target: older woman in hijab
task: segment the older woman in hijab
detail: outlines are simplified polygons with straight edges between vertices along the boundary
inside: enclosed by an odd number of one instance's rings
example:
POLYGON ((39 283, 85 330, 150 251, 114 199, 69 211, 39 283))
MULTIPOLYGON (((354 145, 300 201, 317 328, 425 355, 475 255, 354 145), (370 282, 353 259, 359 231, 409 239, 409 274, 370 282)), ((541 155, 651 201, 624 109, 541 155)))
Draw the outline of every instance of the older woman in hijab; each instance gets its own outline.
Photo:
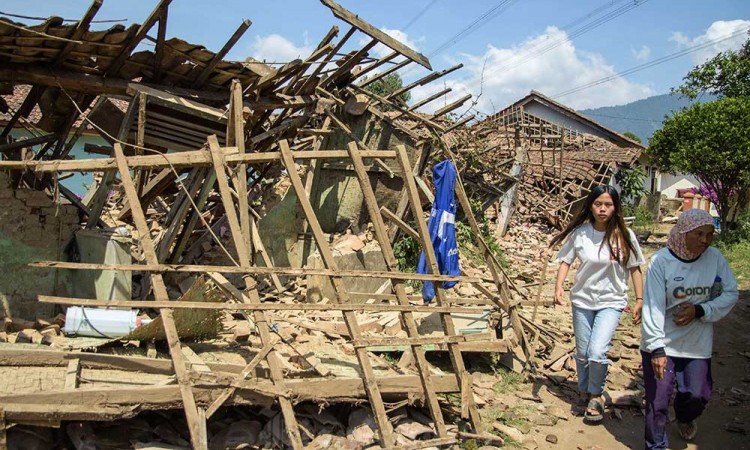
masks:
POLYGON ((696 420, 702 413, 710 397, 712 388, 711 361, 713 334, 713 324, 728 314, 738 299, 736 280, 726 260, 719 250, 710 246, 714 232, 713 218, 704 210, 690 209, 682 214, 670 233, 666 248, 659 250, 652 256, 646 275, 644 302, 642 313, 642 338, 641 347, 646 395, 645 437, 647 449, 667 449, 666 431, 669 405, 676 380, 677 390, 674 405, 680 435, 686 440, 692 440, 697 432, 696 420))

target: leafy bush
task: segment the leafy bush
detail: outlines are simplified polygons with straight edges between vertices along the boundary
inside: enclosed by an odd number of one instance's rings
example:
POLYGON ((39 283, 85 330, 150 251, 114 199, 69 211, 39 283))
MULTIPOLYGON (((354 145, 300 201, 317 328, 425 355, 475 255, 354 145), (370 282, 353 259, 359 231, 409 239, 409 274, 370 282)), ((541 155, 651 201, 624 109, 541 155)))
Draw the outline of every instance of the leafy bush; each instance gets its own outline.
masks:
POLYGON ((623 208, 623 212, 626 217, 635 217, 631 227, 636 230, 648 230, 654 227, 654 222, 650 211, 644 206, 634 207, 630 205, 625 205, 623 208))
POLYGON ((623 165, 615 175, 615 180, 621 188, 621 197, 624 204, 634 205, 638 199, 644 195, 648 194, 648 192, 644 187, 644 182, 646 178, 646 173, 641 167, 637 166, 623 165))

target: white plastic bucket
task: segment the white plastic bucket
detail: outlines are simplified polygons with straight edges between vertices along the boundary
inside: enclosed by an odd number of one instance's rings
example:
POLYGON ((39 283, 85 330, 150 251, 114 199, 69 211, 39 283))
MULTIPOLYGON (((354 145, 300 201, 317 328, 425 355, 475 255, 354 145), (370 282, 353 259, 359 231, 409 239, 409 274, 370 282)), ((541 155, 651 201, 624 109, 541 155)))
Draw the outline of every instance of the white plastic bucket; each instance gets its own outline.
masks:
POLYGON ((74 306, 67 308, 65 325, 62 331, 67 335, 113 338, 125 336, 135 329, 150 322, 150 320, 142 320, 138 315, 138 310, 121 310, 90 308, 85 308, 74 306))

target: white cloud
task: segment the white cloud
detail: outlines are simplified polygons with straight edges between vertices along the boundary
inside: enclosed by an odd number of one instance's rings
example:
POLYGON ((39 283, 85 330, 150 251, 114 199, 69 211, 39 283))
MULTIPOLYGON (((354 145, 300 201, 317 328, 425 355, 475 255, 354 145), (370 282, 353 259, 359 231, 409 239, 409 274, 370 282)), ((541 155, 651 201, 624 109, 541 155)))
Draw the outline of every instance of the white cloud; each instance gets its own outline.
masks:
POLYGON ((309 43, 306 38, 303 46, 296 46, 293 42, 278 34, 273 34, 265 36, 256 36, 250 50, 250 56, 256 60, 272 62, 282 62, 286 63, 295 59, 303 59, 310 55, 314 49, 309 43))
MULTIPOLYGON (((483 55, 460 54, 453 62, 464 62, 464 68, 456 73, 461 78, 431 83, 424 87, 414 88, 412 98, 416 101, 439 91, 447 86, 454 90, 445 100, 436 100, 421 110, 426 111, 436 109, 467 93, 476 94, 482 93, 475 108, 482 112, 491 113, 506 107, 535 89, 549 96, 616 74, 617 70, 600 55, 577 50, 564 31, 550 26, 543 34, 531 38, 512 48, 500 48, 490 45, 483 55), (528 57, 541 49, 550 49, 542 55, 534 58, 528 57), (551 43, 560 44, 552 47, 551 43)), ((634 83, 618 76, 612 81, 595 86, 575 94, 556 99, 562 103, 576 109, 622 104, 646 97, 655 93, 649 86, 634 83)), ((465 108, 456 110, 462 113, 465 108)))
POLYGON ((634 58, 638 61, 644 62, 648 60, 650 56, 651 52, 650 48, 644 45, 639 50, 631 49, 631 53, 632 53, 634 58))
MULTIPOLYGON (((398 29, 380 28, 381 31, 393 38, 399 42, 416 51, 420 51, 417 42, 424 40, 424 38, 416 39, 410 38, 406 32, 398 29)), ((369 52, 371 57, 382 58, 394 52, 390 48, 378 42, 369 52)), ((370 36, 362 36, 358 42, 359 46, 362 47, 371 41, 370 36)), ((401 56, 393 61, 397 62, 404 59, 401 56)))
POLYGON ((750 20, 732 20, 730 21, 716 21, 711 24, 704 34, 698 36, 692 39, 683 33, 679 32, 674 32, 669 40, 676 43, 680 49, 708 43, 715 40, 720 39, 744 30, 746 33, 740 33, 735 37, 717 42, 693 53, 692 56, 693 63, 697 64, 701 64, 721 52, 739 49, 748 37, 747 31, 750 26, 750 20))

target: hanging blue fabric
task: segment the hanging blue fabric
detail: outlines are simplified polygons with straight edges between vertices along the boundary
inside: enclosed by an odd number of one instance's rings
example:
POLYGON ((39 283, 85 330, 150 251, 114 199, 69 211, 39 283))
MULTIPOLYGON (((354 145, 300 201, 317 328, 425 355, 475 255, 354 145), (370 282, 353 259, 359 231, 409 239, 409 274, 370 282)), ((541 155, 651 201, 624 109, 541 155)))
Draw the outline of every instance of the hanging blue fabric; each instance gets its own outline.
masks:
MULTIPOLYGON (((428 223, 430 238, 434 247, 439 268, 440 274, 456 276, 460 275, 459 261, 455 230, 455 221, 456 205, 454 191, 457 176, 455 167, 449 159, 436 164, 433 168, 433 180, 436 191, 435 198, 428 223)), ((435 295, 433 282, 425 281, 423 287, 423 298, 426 304, 431 302, 435 295)), ((429 273, 423 250, 418 263, 417 272, 423 274, 429 273)), ((443 282, 443 288, 452 288, 457 282, 443 282)))

